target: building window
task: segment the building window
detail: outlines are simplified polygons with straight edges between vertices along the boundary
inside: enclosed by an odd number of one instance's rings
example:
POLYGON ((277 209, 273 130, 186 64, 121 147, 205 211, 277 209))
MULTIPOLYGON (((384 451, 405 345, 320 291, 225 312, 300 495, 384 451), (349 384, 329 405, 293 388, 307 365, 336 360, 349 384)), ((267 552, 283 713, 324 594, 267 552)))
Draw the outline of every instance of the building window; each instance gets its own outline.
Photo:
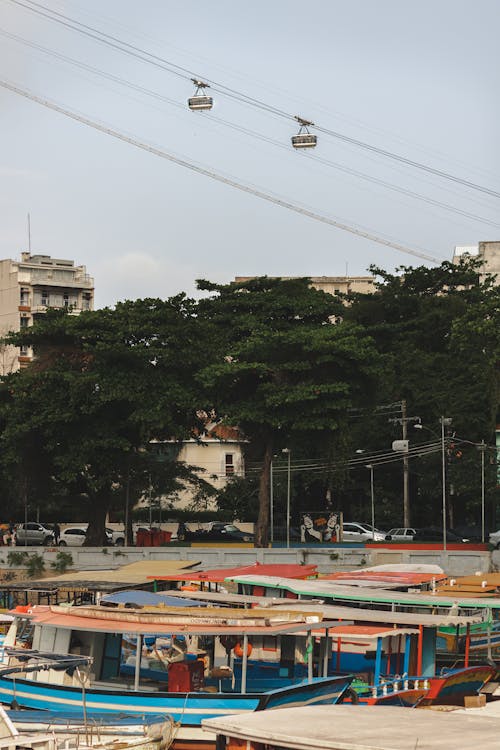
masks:
POLYGON ((28 328, 29 319, 25 316, 21 316, 20 321, 20 328, 23 329, 28 328))
POLYGON ((233 461, 234 457, 232 453, 226 453, 225 456, 225 474, 226 476, 230 476, 234 475, 234 469, 235 471, 234 463, 233 461))
POLYGON ((23 306, 28 306, 29 304, 29 289, 25 288, 21 288, 20 291, 20 305, 23 306))
POLYGON ((48 306, 49 304, 49 294, 47 290, 42 290, 41 295, 41 305, 44 306, 48 306))
POLYGON ((65 308, 69 307, 69 297, 68 293, 64 293, 63 296, 63 305, 65 308))
POLYGON ((25 356, 29 356, 29 349, 27 345, 22 345, 20 348, 20 356, 27 357, 25 356))
POLYGON ((83 296, 82 302, 82 306, 83 310, 90 310, 91 297, 90 293, 84 293, 83 296))

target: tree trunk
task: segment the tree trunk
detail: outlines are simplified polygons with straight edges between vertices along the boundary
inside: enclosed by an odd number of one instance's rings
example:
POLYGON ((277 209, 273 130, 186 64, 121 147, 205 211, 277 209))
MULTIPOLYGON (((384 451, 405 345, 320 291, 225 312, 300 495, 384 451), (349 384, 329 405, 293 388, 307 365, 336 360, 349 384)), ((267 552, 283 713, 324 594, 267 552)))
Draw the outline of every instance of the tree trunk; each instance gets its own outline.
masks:
POLYGON ((83 546, 93 547, 106 545, 106 535, 105 530, 107 514, 109 510, 109 491, 98 493, 93 496, 91 504, 89 508, 89 522, 86 537, 83 546))
POLYGON ((256 526, 255 543, 255 547, 267 547, 269 536, 269 517, 270 495, 270 472, 273 454, 273 445, 272 440, 270 437, 265 446, 263 461, 263 466, 259 486, 259 512, 256 526))

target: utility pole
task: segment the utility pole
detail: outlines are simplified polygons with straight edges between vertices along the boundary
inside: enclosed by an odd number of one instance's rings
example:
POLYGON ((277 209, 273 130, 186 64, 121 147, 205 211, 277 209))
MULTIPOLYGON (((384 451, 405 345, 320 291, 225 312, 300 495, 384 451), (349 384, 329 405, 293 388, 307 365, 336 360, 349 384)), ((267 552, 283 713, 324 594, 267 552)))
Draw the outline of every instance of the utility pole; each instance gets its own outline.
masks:
MULTIPOLYGON (((403 455, 403 527, 410 527, 411 520, 410 511, 409 484, 409 461, 408 454, 406 451, 403 455)), ((401 411, 402 415, 401 419, 402 429, 402 437, 403 441, 407 440, 407 424, 408 420, 407 413, 407 406, 406 399, 401 400, 401 411)))
POLYGON ((410 497, 409 486, 409 466, 407 428, 409 422, 421 423, 421 418, 417 416, 407 417, 407 403, 405 398, 399 402, 401 410, 401 417, 388 419, 395 424, 400 424, 402 428, 402 438, 401 445, 406 444, 406 448, 397 447, 397 450, 403 450, 403 526, 408 528, 411 524, 410 497))

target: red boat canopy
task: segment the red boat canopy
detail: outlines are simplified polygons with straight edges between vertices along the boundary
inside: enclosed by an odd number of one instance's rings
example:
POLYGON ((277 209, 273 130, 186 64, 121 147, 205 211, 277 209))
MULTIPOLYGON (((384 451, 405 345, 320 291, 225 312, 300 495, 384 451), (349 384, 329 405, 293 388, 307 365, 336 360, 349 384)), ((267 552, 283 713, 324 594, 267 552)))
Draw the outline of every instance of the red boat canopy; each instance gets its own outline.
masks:
POLYGON ((165 575, 160 575, 148 576, 148 578, 155 580, 182 581, 188 581, 204 583, 222 583, 226 578, 235 576, 256 574, 261 575, 275 576, 283 578, 302 579, 317 577, 317 565, 285 564, 261 564, 257 562, 249 566, 242 566, 234 568, 225 568, 195 571, 188 571, 184 570, 165 575))

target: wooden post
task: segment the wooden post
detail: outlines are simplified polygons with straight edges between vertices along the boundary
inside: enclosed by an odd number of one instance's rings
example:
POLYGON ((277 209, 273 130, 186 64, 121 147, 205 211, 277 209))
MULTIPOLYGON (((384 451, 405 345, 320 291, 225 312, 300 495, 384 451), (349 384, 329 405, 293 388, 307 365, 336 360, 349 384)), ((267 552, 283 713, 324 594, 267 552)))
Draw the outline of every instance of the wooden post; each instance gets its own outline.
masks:
POLYGON ((467 623, 466 634, 465 650, 464 663, 464 667, 468 667, 469 666, 470 644, 470 623, 467 623))
POLYGON ((422 672, 423 656, 423 626, 421 623, 419 626, 418 644, 417 659, 417 677, 421 676, 422 672))
POLYGON ((326 628, 325 631, 324 649, 323 658, 323 677, 328 677, 328 668, 331 652, 331 645, 329 635, 329 628, 326 628))

